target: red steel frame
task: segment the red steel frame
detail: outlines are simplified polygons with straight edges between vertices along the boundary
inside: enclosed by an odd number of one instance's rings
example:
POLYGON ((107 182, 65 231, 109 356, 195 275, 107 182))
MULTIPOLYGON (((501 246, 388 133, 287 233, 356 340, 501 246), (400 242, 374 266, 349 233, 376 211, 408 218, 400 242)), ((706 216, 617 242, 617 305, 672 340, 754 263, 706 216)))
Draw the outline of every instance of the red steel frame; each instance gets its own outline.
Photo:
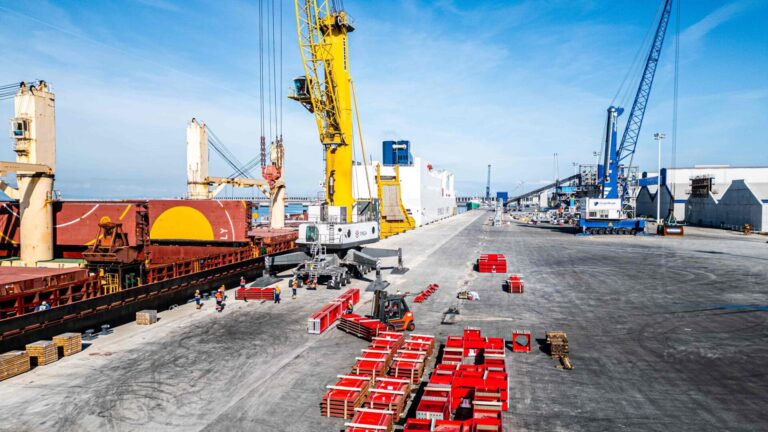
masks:
POLYGON ((531 332, 527 330, 512 330, 512 352, 531 352, 531 332), (519 343, 519 338, 522 338, 526 343, 519 343))
POLYGON ((351 300, 354 306, 359 302, 360 296, 360 291, 356 288, 350 288, 337 298, 326 305, 321 309, 313 314, 308 319, 308 333, 313 334, 321 334, 340 318, 345 313, 347 305, 351 300))

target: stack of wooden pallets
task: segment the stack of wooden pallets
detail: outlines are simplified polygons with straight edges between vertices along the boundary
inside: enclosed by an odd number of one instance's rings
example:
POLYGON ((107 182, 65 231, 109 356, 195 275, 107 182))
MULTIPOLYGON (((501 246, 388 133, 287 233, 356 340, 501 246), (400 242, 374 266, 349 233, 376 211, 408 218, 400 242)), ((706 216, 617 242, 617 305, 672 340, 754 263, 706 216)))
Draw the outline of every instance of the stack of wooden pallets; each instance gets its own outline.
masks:
POLYGON ((30 361, 29 356, 26 351, 12 351, 0 355, 0 381, 7 379, 26 372, 30 370, 30 361))
POLYGON ((551 357, 554 359, 569 355, 569 349, 568 340, 567 336, 565 332, 557 331, 546 332, 546 342, 549 347, 551 357))
POLYGON ((353 374, 341 375, 335 385, 327 386, 328 390, 325 393, 320 404, 321 411, 321 415, 327 417, 337 417, 351 419, 355 413, 355 409, 361 407, 367 397, 371 381, 371 376, 353 374))
POLYGON ((551 357, 562 362, 562 367, 569 370, 574 368, 569 357, 569 345, 567 336, 565 332, 555 331, 546 332, 546 342, 549 347, 551 357))
POLYGON ((63 356, 69 356, 77 353, 82 350, 82 337, 80 333, 65 333, 53 337, 53 342, 58 348, 60 352, 63 356))
POLYGON ((30 358, 30 359, 34 359, 36 366, 42 366, 52 363, 58 360, 58 352, 56 344, 52 341, 48 340, 42 340, 26 345, 26 351, 30 358))
POLYGON ((149 325, 153 324, 157 322, 157 310, 143 310, 136 313, 136 323, 139 325, 149 325))

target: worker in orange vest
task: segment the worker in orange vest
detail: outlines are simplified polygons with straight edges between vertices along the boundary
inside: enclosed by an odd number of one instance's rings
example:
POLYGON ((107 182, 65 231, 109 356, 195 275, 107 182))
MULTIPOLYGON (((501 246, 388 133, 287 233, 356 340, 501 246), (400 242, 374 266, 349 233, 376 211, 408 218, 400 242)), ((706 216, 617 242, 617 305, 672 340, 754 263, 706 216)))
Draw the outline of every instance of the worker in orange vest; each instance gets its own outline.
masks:
POLYGON ((290 281, 289 285, 291 286, 292 290, 292 299, 296 299, 297 295, 298 281, 298 279, 294 279, 290 281))
POLYGON ((350 300, 347 305, 346 312, 348 314, 352 314, 354 306, 352 300, 350 300))
POLYGON ((220 292, 222 296, 222 301, 226 299, 226 291, 225 286, 223 283, 218 290, 218 292, 220 292))
POLYGON ((275 287, 274 296, 274 302, 275 304, 279 304, 280 302, 280 298, 281 290, 279 286, 277 286, 275 287))
POLYGON ((223 303, 224 297, 223 292, 220 290, 216 292, 215 297, 217 306, 216 307, 217 312, 222 312, 223 308, 223 303))

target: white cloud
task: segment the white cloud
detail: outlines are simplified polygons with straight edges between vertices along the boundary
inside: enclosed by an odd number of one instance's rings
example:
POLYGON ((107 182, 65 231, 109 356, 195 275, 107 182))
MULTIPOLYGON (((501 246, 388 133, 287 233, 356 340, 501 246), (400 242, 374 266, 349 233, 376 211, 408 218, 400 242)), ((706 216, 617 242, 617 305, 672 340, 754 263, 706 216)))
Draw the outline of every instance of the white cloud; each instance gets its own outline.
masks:
POLYGON ((680 35, 681 43, 694 43, 701 40, 718 27, 724 23, 732 19, 747 9, 750 4, 745 1, 736 1, 724 5, 711 12, 702 19, 685 29, 680 35))

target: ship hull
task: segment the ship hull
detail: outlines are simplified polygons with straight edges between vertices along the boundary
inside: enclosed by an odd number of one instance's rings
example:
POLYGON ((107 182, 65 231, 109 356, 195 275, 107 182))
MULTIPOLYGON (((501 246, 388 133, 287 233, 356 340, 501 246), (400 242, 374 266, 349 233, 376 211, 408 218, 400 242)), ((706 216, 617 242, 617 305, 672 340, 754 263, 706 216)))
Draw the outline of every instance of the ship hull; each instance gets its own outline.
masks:
POLYGON ((262 256, 211 269, 136 287, 54 308, 46 311, 31 313, 0 321, 0 352, 23 348, 26 344, 40 340, 49 340, 54 336, 67 332, 81 332, 87 329, 100 330, 100 326, 106 324, 114 326, 134 321, 136 312, 146 309, 164 310, 175 304, 183 304, 193 297, 195 290, 203 292, 212 291, 223 284, 229 287, 237 285, 241 276, 250 280, 262 275, 264 267, 264 256, 262 256))

